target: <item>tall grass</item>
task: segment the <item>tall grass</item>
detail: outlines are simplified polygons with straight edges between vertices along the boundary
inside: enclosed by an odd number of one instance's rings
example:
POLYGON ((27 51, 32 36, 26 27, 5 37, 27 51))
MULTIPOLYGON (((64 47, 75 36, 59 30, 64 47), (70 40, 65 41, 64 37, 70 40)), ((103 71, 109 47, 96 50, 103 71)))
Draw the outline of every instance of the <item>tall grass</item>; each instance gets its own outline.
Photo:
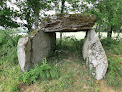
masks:
POLYGON ((17 63, 18 59, 17 61, 17 47, 16 49, 18 40, 21 36, 12 36, 13 34, 14 33, 10 30, 0 30, 0 65, 4 63, 5 62, 10 62, 14 64, 17 63))
POLYGON ((122 83, 122 71, 121 73, 122 67, 121 67, 122 65, 122 57, 121 59, 122 55, 122 39, 118 40, 120 41, 113 39, 101 39, 101 41, 107 55, 108 61, 108 71, 105 77, 106 83, 115 88, 120 88, 122 83))
POLYGON ((0 87, 0 91, 2 92, 6 91, 5 92, 9 91, 10 87, 10 85, 12 85, 13 84, 12 77, 15 78, 16 75, 17 77, 17 73, 21 72, 20 71, 18 66, 17 51, 17 45, 18 41, 21 36, 13 36, 13 31, 11 30, 0 30, 0 76, 1 74, 0 79, 0 83, 1 81, 0 87))
POLYGON ((83 60, 82 55, 82 49, 83 43, 83 39, 79 40, 72 36, 73 37, 64 37, 62 43, 61 47, 60 45, 60 41, 59 40, 61 39, 57 39, 56 44, 57 52, 60 52, 57 54, 61 54, 58 56, 66 57, 70 55, 73 55, 79 58, 80 60, 81 58, 81 62, 83 60))

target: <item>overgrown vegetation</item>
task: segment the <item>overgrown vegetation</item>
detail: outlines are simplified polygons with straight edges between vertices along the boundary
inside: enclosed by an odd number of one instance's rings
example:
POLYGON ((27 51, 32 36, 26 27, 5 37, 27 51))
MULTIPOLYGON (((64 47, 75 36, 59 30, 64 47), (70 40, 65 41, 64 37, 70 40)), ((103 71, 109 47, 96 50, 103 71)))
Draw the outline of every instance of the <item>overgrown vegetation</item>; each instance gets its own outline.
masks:
POLYGON ((63 39, 62 46, 60 46, 60 41, 58 38, 56 43, 58 44, 57 45, 56 48, 57 46, 57 50, 61 51, 64 56, 67 56, 63 54, 65 54, 69 55, 73 55, 80 58, 82 60, 83 60, 82 55, 82 49, 83 43, 83 39, 79 40, 78 41, 75 37, 71 36, 73 37, 64 37, 63 39), (65 53, 63 53, 63 52, 64 52, 65 53))
POLYGON ((47 60, 43 58, 43 62, 39 65, 36 65, 34 69, 32 69, 28 72, 23 73, 20 68, 19 64, 18 63, 16 49, 17 51, 17 43, 20 36, 12 36, 12 32, 5 30, 6 31, 0 30, 0 92, 21 91, 26 91, 27 88, 29 91, 29 87, 32 87, 30 91, 36 89, 35 91, 37 92, 41 90, 41 92, 50 92, 61 91, 61 92, 65 91, 69 92, 70 91, 74 92, 78 91, 83 92, 97 92, 101 91, 105 92, 105 90, 110 91, 110 92, 114 90, 118 91, 118 92, 122 90, 121 85, 122 87, 122 78, 121 80, 122 74, 121 70, 122 68, 122 39, 118 40, 108 39, 101 39, 102 44, 106 52, 108 59, 109 64, 108 69, 108 71, 104 79, 100 81, 97 81, 90 76, 90 75, 86 67, 85 68, 85 63, 82 58, 82 52, 83 40, 77 40, 76 38, 72 37, 65 37, 62 41, 62 46, 60 46, 60 42, 58 38, 57 41, 57 48, 55 52, 50 52, 50 56, 47 60), (35 85, 37 86, 32 86, 35 85))
POLYGON ((14 64, 17 63, 18 59, 17 61, 17 51, 16 53, 17 48, 17 44, 18 40, 21 36, 14 36, 12 31, 10 30, 0 30, 0 65, 4 63, 2 62, 10 62, 14 64))
POLYGON ((48 63, 47 65, 47 60, 45 59, 44 58, 41 65, 36 65, 34 69, 32 69, 28 72, 23 73, 19 75, 18 79, 21 81, 23 81, 23 83, 25 83, 29 85, 30 84, 36 83, 37 81, 37 79, 44 80, 50 79, 48 80, 53 79, 57 79, 59 76, 59 72, 57 68, 58 67, 51 67, 48 63))
POLYGON ((104 48, 106 52, 108 60, 109 65, 108 68, 108 72, 105 77, 106 83, 114 87, 115 88, 121 87, 122 81, 121 76, 122 78, 122 70, 121 72, 122 66, 122 39, 118 40, 120 41, 113 39, 102 39, 101 41, 104 48))
POLYGON ((42 60, 42 64, 40 65, 36 65, 34 69, 32 69, 28 72, 23 73, 18 65, 17 52, 17 43, 19 39, 21 36, 16 35, 15 36, 11 30, 0 30, 0 50, 1 48, 0 53, 0 80, 2 84, 0 85, 1 89, 0 90, 1 92, 6 91, 4 92, 9 91, 15 91, 19 89, 22 84, 29 85, 37 82, 38 79, 42 81, 44 80, 57 79, 59 76, 59 69, 55 66, 49 66, 51 65, 47 64, 47 60, 45 59, 42 60))

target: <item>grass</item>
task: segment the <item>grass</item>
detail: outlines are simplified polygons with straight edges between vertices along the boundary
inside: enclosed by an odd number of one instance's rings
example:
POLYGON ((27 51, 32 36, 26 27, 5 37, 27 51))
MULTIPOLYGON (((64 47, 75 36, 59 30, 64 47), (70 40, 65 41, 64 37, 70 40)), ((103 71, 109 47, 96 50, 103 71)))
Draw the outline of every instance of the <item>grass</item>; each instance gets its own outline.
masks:
POLYGON ((111 86, 117 89, 118 88, 120 88, 122 91, 121 85, 122 87, 121 83, 122 85, 122 70, 121 72, 122 68, 122 39, 119 41, 114 40, 110 39, 102 39, 103 46, 106 52, 108 60, 109 65, 108 68, 108 72, 105 77, 106 83, 111 86))
POLYGON ((63 39, 62 46, 60 46, 59 41, 59 39, 57 39, 57 48, 55 52, 51 52, 49 58, 40 65, 37 65, 35 68, 28 72, 24 73, 21 70, 19 65, 17 61, 16 49, 18 39, 19 37, 17 38, 12 38, 11 42, 7 45, 7 49, 3 47, 8 43, 2 43, 3 38, 0 43, 0 47, 2 50, 2 55, 0 52, 0 92, 13 92, 17 91, 18 92, 33 92, 31 91, 38 92, 88 92, 121 92, 122 90, 121 85, 122 87, 122 71, 121 73, 122 67, 122 38, 119 42, 115 40, 111 39, 101 39, 101 41, 106 52, 108 59, 109 64, 108 71, 106 75, 103 79, 103 80, 98 81, 93 78, 92 77, 89 73, 87 68, 86 67, 82 57, 82 52, 83 40, 77 40, 76 38, 72 37, 67 37, 63 39), (42 77, 38 71, 38 69, 41 73, 44 69, 45 72, 43 74, 47 77, 42 77), (12 43, 16 43, 16 44, 12 45, 12 43), (8 51, 6 54, 6 49, 8 51), (10 46, 12 48, 8 48, 10 46), (11 52, 10 54, 8 53, 11 52))

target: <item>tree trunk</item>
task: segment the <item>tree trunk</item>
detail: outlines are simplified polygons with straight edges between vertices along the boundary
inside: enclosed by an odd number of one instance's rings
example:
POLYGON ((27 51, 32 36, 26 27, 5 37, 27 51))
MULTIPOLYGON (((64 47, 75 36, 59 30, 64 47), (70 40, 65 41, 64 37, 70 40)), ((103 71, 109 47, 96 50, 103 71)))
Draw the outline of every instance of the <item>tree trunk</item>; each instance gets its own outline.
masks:
MULTIPOLYGON (((65 5, 65 0, 60 1, 62 2, 61 13, 64 13, 64 5, 65 7, 64 3, 65 5)), ((60 46, 62 43, 62 31, 60 34, 60 46)))
POLYGON ((64 8, 65 0, 62 0, 62 2, 61 13, 64 13, 64 8))
POLYGON ((100 23, 99 26, 99 31, 98 34, 100 38, 101 27, 100 23))
POLYGON ((118 33, 118 34, 116 38, 117 39, 119 39, 121 31, 122 31, 120 27, 118 33))
POLYGON ((38 22, 39 18, 39 13, 37 14, 35 14, 35 29, 38 29, 38 25, 39 21, 38 22))
POLYGON ((107 38, 111 38, 112 36, 112 26, 110 26, 107 32, 107 38))
POLYGON ((98 23, 95 29, 95 32, 97 32, 98 27, 98 23))

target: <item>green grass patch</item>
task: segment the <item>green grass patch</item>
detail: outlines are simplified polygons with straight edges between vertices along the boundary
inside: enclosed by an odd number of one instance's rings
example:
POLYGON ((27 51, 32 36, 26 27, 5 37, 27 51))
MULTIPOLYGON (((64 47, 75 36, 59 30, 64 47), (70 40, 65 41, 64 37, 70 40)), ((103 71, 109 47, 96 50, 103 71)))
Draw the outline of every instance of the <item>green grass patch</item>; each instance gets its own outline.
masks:
POLYGON ((82 57, 82 51, 83 41, 85 40, 77 40, 76 38, 72 37, 65 37, 62 42, 62 46, 60 46, 59 39, 57 39, 56 46, 57 47, 55 52, 50 52, 50 56, 47 60, 43 58, 43 62, 39 65, 37 65, 32 69, 28 72, 23 73, 20 68, 17 58, 17 43, 20 36, 11 36, 12 32, 6 30, 4 31, 0 30, 0 81, 0 92, 6 92, 23 91, 30 88, 27 87, 32 87, 31 92, 33 89, 40 88, 35 91, 40 92, 51 92, 57 92, 55 91, 64 92, 71 92, 69 91, 76 92, 97 92, 101 91, 105 92, 104 88, 105 89, 107 89, 111 88, 115 90, 118 89, 118 92, 122 90, 121 85, 122 87, 122 71, 121 73, 122 67, 122 39, 118 41, 111 39, 101 39, 102 44, 105 50, 108 60, 109 64, 107 73, 104 79, 98 82, 90 75, 87 68, 86 67, 82 57), (106 81, 106 84, 100 84, 104 81, 106 81), (26 88, 23 90, 24 86, 26 88), (32 85, 36 84, 36 86, 32 85))

